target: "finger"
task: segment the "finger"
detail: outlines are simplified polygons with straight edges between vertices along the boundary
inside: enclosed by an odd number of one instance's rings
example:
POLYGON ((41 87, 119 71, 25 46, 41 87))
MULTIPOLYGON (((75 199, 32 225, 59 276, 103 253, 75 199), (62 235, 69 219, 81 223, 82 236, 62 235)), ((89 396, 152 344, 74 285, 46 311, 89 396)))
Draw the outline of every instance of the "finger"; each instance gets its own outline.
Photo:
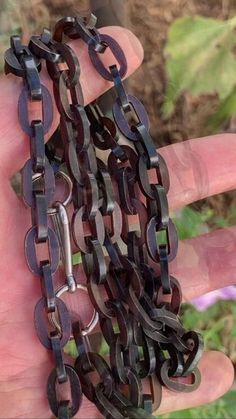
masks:
MULTIPOLYGON (((235 189, 236 187, 236 173, 235 169, 236 153, 236 134, 219 134, 219 135, 189 140, 158 149, 158 151, 164 158, 167 164, 170 178, 170 189, 168 193, 169 210, 175 210, 196 201, 216 194, 235 189)), ((27 157, 29 150, 29 141, 25 138, 23 142, 23 133, 17 125, 17 120, 13 121, 16 124, 10 124, 4 119, 6 127, 3 129, 2 156, 3 162, 1 162, 0 171, 6 169, 8 173, 12 174, 23 165, 24 161, 27 157), (14 139, 14 143, 12 136, 17 131, 18 135, 14 139), (13 158, 18 150, 17 160, 13 158), (10 141, 6 141, 9 136, 10 141), (8 129, 9 135, 6 132, 8 129), (19 135, 21 138, 19 142, 19 135)), ((12 93, 11 90, 8 94, 12 109, 15 107, 15 103, 12 99, 12 93)), ((156 182, 152 171, 150 174, 150 182, 156 182)), ((132 73, 136 64, 131 60, 130 67, 132 73)), ((130 225, 135 222, 135 217, 129 216, 130 225)), ((12 83, 8 83, 8 87, 14 91, 12 83)), ((106 82, 100 80, 104 87, 106 86, 106 82)), ((6 114, 9 119, 9 117, 10 112, 6 114)), ((144 196, 140 197, 144 200, 144 196)))
MULTIPOLYGON (((236 283, 236 260, 235 256, 236 240, 236 226, 232 227, 221 229, 187 240, 179 241, 177 256, 170 264, 170 273, 179 280, 182 290, 184 300, 187 301, 214 290, 236 283)), ((2 253, 6 255, 2 261, 3 265, 11 266, 12 257, 14 256, 15 263, 19 259, 22 269, 24 261, 23 248, 22 249, 14 244, 21 240, 30 224, 30 219, 22 204, 16 202, 17 200, 13 193, 9 196, 10 189, 5 188, 4 195, 7 202, 15 200, 13 207, 14 211, 17 209, 17 216, 6 210, 6 207, 1 207, 0 227, 5 239, 2 243, 2 253)), ((76 281, 80 283, 87 281, 82 265, 77 265, 75 272, 76 281)), ((87 316, 86 323, 92 314, 92 308, 87 309, 87 301, 85 307, 82 307, 87 316)), ((6 292, 9 284, 9 294, 14 295, 11 282, 4 285, 6 292)), ((153 267, 159 274, 159 265, 154 264, 153 267)), ((24 295, 22 302, 24 305, 24 295)), ((30 275, 28 280, 31 281, 30 275)))
MULTIPOLYGON (((179 242, 179 250, 176 259, 170 263, 170 272, 180 283, 181 288, 184 301, 190 301, 195 298, 214 290, 231 285, 236 284, 236 260, 235 256, 236 240, 236 227, 218 230, 214 232, 191 239, 179 242)), ((25 314, 25 322, 29 318, 28 314, 28 310, 33 311, 40 294, 39 286, 32 286, 32 275, 27 269, 25 262, 23 247, 14 244, 20 242, 28 226, 25 226, 24 231, 19 234, 17 232, 17 226, 24 225, 24 219, 18 214, 14 221, 15 232, 11 234, 11 228, 9 228, 9 232, 6 242, 9 247, 9 251, 6 251, 5 241, 3 242, 2 249, 2 253, 4 257, 1 263, 3 273, 9 274, 12 264, 12 260, 14 260, 14 267, 17 273, 14 273, 14 283, 8 281, 4 283, 3 297, 1 305, 1 309, 7 311, 9 307, 13 307, 17 304, 25 314), (24 278, 24 287, 20 287, 21 283, 21 276, 24 269, 26 271, 24 278), (25 294, 30 295, 30 302, 25 306, 25 294)), ((80 291, 72 295, 68 294, 61 296, 68 307, 79 315, 84 325, 89 324, 93 316, 94 312, 93 306, 88 295, 84 291, 80 291)), ((75 278, 78 283, 86 283, 86 276, 82 264, 74 266, 74 274, 75 278)), ((61 281, 60 285, 64 282, 65 278, 62 271, 56 278, 61 281)), ((101 290, 101 297, 102 301, 106 301, 108 297, 105 291, 101 290)), ((18 320, 18 311, 13 310, 10 315, 18 320)), ((158 274, 160 269, 156 264, 155 268, 158 274)), ((5 223, 5 225, 12 226, 12 223, 5 223)), ((97 326, 94 331, 98 330, 97 326)))
POLYGON ((190 239, 179 242, 179 246, 177 256, 170 264, 170 273, 177 278, 180 282, 184 299, 190 300, 213 290, 221 288, 230 285, 235 284, 236 280, 236 260, 235 256, 236 242, 236 227, 221 229, 190 239))
MULTIPOLYGON (((170 179, 170 188, 168 194, 168 201, 170 210, 175 210, 189 204, 204 198, 227 191, 236 189, 236 173, 235 169, 236 153, 236 134, 220 134, 217 135, 193 139, 163 147, 157 150, 163 157, 167 165, 170 179)), ((156 175, 154 169, 149 172, 149 177, 150 183, 156 183, 156 175)), ((135 217, 130 216, 129 220, 131 224, 135 221, 135 217)), ((141 194, 141 198, 144 202, 144 198, 141 194)))
MULTIPOLYGON (((189 408, 198 406, 212 402, 220 397, 228 391, 232 385, 234 378, 234 369, 230 360, 222 353, 214 351, 206 352, 199 363, 199 367, 201 374, 201 383, 198 389, 191 393, 178 393, 170 391, 163 387, 163 395, 160 407, 154 414, 158 415, 189 408)), ((85 403, 77 416, 78 418, 93 417, 99 418, 100 415, 95 406, 90 403, 89 404, 85 398, 85 403), (85 410, 82 408, 87 407, 88 416, 85 416, 85 410), (94 416, 90 416, 93 412, 94 416)))
POLYGON ((165 160, 170 174, 170 189, 168 194, 168 198, 170 209, 174 210, 204 198, 230 190, 236 189, 236 173, 235 169, 236 153, 236 134, 220 134, 207 137, 194 139, 164 147, 158 150, 165 160))
MULTIPOLYGON (((228 228, 220 229, 213 232, 201 235, 191 239, 179 241, 177 256, 170 264, 169 268, 171 275, 177 278, 180 283, 184 300, 187 301, 214 290, 236 283, 236 259, 235 255, 236 243, 236 226, 228 228)), ((78 282, 85 282, 86 280, 82 265, 77 265, 75 272, 76 278, 78 278, 78 282)), ((152 266, 159 274, 159 265, 153 263, 152 266)))
MULTIPOLYGON (((29 155, 29 138, 22 130, 18 121, 17 108, 17 103, 22 87, 22 80, 10 75, 6 77, 1 78, 0 83, 1 96, 0 113, 1 151, 0 172, 5 176, 11 176, 22 167, 29 155)), ((86 105, 112 87, 112 83, 102 78, 97 72, 91 63, 87 50, 87 45, 81 40, 73 40, 70 44, 76 53, 79 59, 81 67, 81 82, 86 105)), ((126 78, 135 71, 140 64, 143 58, 143 51, 140 43, 133 33, 126 29, 119 27, 108 27, 101 29, 101 33, 106 33, 113 37, 117 40, 124 51, 127 59, 128 68, 126 78)), ((115 60, 113 55, 108 48, 102 59, 106 67, 113 64, 115 60)), ((52 94, 52 83, 46 71, 42 71, 42 81, 49 89, 52 94)), ((59 116, 54 102, 54 121, 53 126, 47 136, 49 138, 57 126, 59 121, 59 116)))
POLYGON ((228 391, 232 385, 234 378, 234 369, 232 364, 225 354, 214 351, 204 353, 199 365, 202 379, 199 388, 191 393, 178 393, 170 391, 164 388, 163 391, 163 396, 161 405, 156 414, 161 414, 199 406, 213 401, 220 397, 228 391))

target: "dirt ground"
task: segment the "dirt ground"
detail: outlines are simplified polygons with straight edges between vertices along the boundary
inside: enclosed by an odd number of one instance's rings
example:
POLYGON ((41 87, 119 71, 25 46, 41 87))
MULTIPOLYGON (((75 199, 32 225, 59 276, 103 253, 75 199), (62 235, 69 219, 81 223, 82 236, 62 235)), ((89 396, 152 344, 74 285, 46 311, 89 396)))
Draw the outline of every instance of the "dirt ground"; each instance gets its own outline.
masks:
MULTIPOLYGON (((151 120, 151 133, 157 145, 162 146, 176 142, 206 135, 206 119, 213 114, 217 104, 217 98, 213 96, 205 96, 194 100, 183 95, 178 101, 174 115, 166 121, 161 114, 161 107, 167 83, 165 68, 164 47, 166 42, 168 29, 170 25, 177 17, 197 14, 222 19, 226 19, 236 13, 236 0, 149 0, 145 2, 141 0, 124 0, 125 18, 121 23, 132 30, 139 38, 144 48, 145 54, 144 61, 141 67, 129 80, 129 90, 143 100, 151 120)), ((22 18, 23 34, 26 38, 34 25, 36 30, 48 21, 52 23, 59 17, 70 14, 70 11, 87 9, 89 0, 8 0, 8 5, 15 2, 22 18), (28 7, 30 3, 34 7, 28 7), (29 28, 29 21, 32 27, 29 28)), ((206 204, 214 208, 217 215, 225 216, 230 205, 236 201, 235 193, 231 192, 200 201, 193 205, 199 210, 206 204)), ((114 11, 120 0, 95 0, 96 5, 100 6, 108 3, 114 11)), ((232 123, 224 127, 224 131, 232 131, 232 123)), ((116 12, 119 20, 121 11, 116 12)), ((7 0, 1 0, 2 4, 7 0)))

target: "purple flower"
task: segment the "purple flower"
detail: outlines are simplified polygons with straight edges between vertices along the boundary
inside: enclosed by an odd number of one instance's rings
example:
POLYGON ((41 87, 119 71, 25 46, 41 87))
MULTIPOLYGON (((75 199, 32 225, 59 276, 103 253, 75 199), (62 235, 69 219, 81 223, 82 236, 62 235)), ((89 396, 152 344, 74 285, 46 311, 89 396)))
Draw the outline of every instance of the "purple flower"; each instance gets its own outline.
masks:
POLYGON ((203 311, 216 302, 216 301, 221 300, 236 300, 236 286, 230 286, 210 292, 192 300, 191 303, 196 307, 198 311, 203 311))

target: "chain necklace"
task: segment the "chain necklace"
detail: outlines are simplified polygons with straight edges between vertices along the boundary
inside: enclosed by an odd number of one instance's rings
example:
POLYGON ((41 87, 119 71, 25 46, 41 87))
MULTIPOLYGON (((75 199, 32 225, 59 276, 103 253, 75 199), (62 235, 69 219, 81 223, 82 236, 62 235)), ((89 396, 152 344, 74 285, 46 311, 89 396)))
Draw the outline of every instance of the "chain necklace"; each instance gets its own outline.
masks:
POLYGON ((55 367, 49 375, 47 386, 47 397, 52 413, 59 418, 71 418, 79 411, 83 393, 106 418, 153 418, 152 413, 157 410, 161 402, 163 386, 175 391, 191 392, 200 385, 200 375, 197 365, 204 349, 201 335, 193 331, 186 331, 180 323, 181 290, 178 280, 169 273, 168 263, 175 258, 178 246, 177 231, 169 215, 167 197, 169 186, 168 170, 163 158, 158 152, 149 133, 149 120, 145 108, 137 98, 127 93, 122 82, 127 70, 127 61, 118 41, 107 35, 99 33, 95 27, 96 19, 92 14, 86 17, 66 17, 58 21, 52 34, 45 28, 41 36, 32 36, 28 46, 23 46, 19 36, 11 36, 11 47, 5 52, 5 72, 21 77, 24 83, 18 102, 18 115, 22 130, 28 135, 30 143, 30 157, 22 171, 22 189, 23 199, 31 209, 32 226, 25 236, 25 254, 27 263, 32 273, 40 278, 42 295, 35 307, 34 322, 39 341, 54 355, 55 367), (116 99, 112 107, 112 115, 104 115, 96 100, 85 107, 80 80, 80 63, 72 48, 64 42, 64 38, 81 39, 87 44, 89 57, 100 76, 114 83, 116 99), (78 313, 71 313, 60 297, 65 292, 75 293, 77 289, 87 292, 94 307, 93 318, 85 328, 78 313), (51 95, 40 79, 41 63, 44 59, 53 85, 53 91, 60 118, 60 124, 48 146, 44 146, 44 138, 53 123, 53 108, 51 95), (109 363, 91 348, 89 336, 98 321, 104 338, 109 348, 109 363), (76 281, 72 267, 71 235, 74 244, 81 253, 83 268, 87 278, 86 286, 76 281), (75 341, 79 354, 74 366, 64 363, 63 349, 72 336, 75 341), (64 201, 55 200, 56 185, 59 178, 66 183, 69 192, 64 201), (59 289, 54 288, 59 262, 63 263, 66 281, 59 289), (117 63, 106 68, 100 58, 108 47, 113 54, 117 63), (70 399, 60 399, 58 385, 70 382, 70 399), (30 102, 38 102, 40 116, 31 120, 28 109, 30 102), (39 261, 37 246, 42 246, 49 256, 39 261), (73 205, 73 215, 70 221, 67 208, 68 204, 73 205), (135 229, 130 222, 130 216, 135 216, 137 223, 135 229), (149 391, 143 391, 144 379, 149 383, 149 391))

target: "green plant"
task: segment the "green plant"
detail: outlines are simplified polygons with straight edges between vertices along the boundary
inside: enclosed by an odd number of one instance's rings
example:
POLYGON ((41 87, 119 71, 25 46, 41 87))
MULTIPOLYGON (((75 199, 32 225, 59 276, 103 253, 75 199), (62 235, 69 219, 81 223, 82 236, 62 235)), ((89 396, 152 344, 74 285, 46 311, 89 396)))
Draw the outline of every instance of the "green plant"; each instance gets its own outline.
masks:
POLYGON ((159 416, 159 418, 166 419, 208 419, 235 419, 235 405, 236 391, 229 391, 226 395, 222 397, 218 400, 212 403, 199 407, 180 411, 171 413, 167 415, 159 416))
POLYGON ((219 301, 208 308, 208 309, 200 313, 192 304, 187 304, 183 305, 181 317, 183 324, 186 329, 191 329, 195 328, 203 333, 205 350, 219 350, 231 355, 231 358, 236 362, 235 352, 234 348, 236 348, 236 329, 234 325, 234 317, 236 313, 236 304, 232 301, 219 301), (227 343, 230 342, 232 353, 229 348, 227 350, 227 343))
POLYGON ((236 17, 224 21, 198 16, 180 18, 174 21, 169 30, 168 39, 165 50, 166 60, 166 68, 169 79, 163 109, 164 116, 169 116, 174 110, 175 102, 180 94, 186 92, 193 96, 197 96, 203 94, 217 94, 219 98, 219 107, 216 113, 209 123, 209 128, 213 131, 217 130, 222 124, 226 120, 236 112, 236 62, 234 51, 236 44, 235 27, 236 29, 236 17))
POLYGON ((206 208, 201 211, 197 211, 190 206, 187 206, 181 210, 175 213, 172 217, 176 226, 178 234, 179 239, 182 240, 190 238, 198 235, 207 231, 208 230, 207 221, 213 218, 214 214, 213 210, 209 208, 206 208))
POLYGON ((212 208, 206 206, 200 211, 195 210, 191 205, 187 206, 171 215, 173 219, 177 229, 179 239, 182 240, 188 239, 212 230, 216 228, 223 228, 235 225, 236 223, 236 210, 235 205, 232 204, 228 209, 227 214, 225 217, 217 215, 212 208))

